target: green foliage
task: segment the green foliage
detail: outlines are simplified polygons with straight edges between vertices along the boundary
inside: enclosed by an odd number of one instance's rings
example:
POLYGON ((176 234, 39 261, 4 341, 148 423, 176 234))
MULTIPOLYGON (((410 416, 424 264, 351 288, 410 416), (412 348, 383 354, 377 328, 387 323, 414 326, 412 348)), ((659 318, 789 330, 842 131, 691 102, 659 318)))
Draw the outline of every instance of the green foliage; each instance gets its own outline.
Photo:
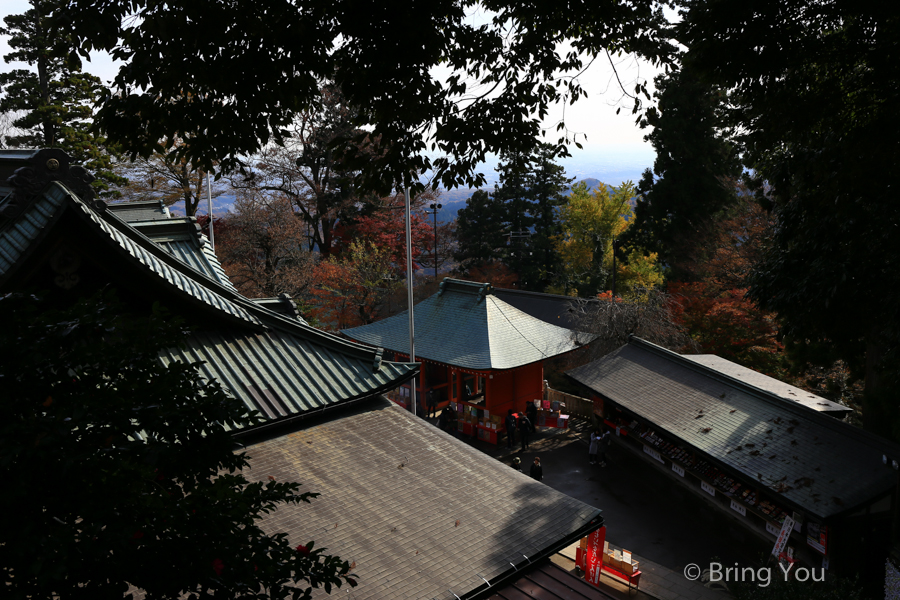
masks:
MULTIPOLYGON (((527 152, 541 134, 541 122, 553 102, 578 100, 584 93, 576 74, 602 52, 635 52, 654 61, 664 60, 670 50, 661 3, 651 0, 630 0, 606 4, 524 3, 505 0, 443 0, 414 4, 392 0, 365 5, 327 0, 274 3, 261 10, 254 0, 213 3, 208 1, 159 3, 148 0, 105 0, 100 11, 96 0, 68 0, 58 16, 59 22, 74 31, 84 56, 91 50, 108 50, 124 64, 99 115, 106 129, 130 151, 147 156, 160 141, 180 133, 193 139, 182 151, 194 162, 209 169, 208 161, 222 158, 226 171, 270 142, 279 142, 297 114, 320 102, 319 82, 332 79, 359 113, 359 125, 382 151, 362 158, 367 167, 357 179, 360 187, 386 194, 412 172, 434 171, 442 186, 484 186, 484 175, 474 173, 487 154, 516 149, 527 152), (435 150, 446 156, 434 160, 425 154, 435 150), (472 19, 473 10, 489 17, 472 19), (571 51, 557 50, 568 40, 571 51)), ((351 145, 346 156, 350 168, 355 159, 351 145)))
POLYGON ((527 184, 528 211, 532 219, 534 231, 527 241, 527 250, 529 254, 523 256, 523 264, 520 270, 524 288, 542 292, 550 283, 554 272, 558 270, 559 260, 555 242, 562 230, 558 215, 559 209, 566 201, 563 192, 573 180, 566 177, 564 168, 555 162, 557 155, 553 147, 546 144, 540 144, 530 156, 531 164, 527 184))
POLYGON ((0 74, 0 88, 3 92, 0 102, 0 112, 16 114, 11 124, 20 131, 4 140, 9 147, 60 148, 68 153, 76 163, 85 166, 95 177, 93 185, 101 196, 119 197, 120 193, 109 186, 125 185, 128 181, 114 171, 115 154, 103 138, 91 130, 94 104, 107 92, 99 78, 81 71, 81 62, 74 53, 71 36, 51 27, 47 16, 54 4, 46 0, 31 0, 32 8, 21 15, 7 16, 4 20, 6 27, 0 27, 0 35, 9 36, 9 44, 13 51, 3 57, 8 62, 23 62, 35 70, 17 69, 0 74))
POLYGON ((157 352, 182 344, 185 333, 179 324, 158 310, 150 317, 128 317, 108 292, 59 311, 35 296, 12 294, 0 298, 7 325, 0 329, 0 470, 5 489, 0 498, 3 537, 0 546, 0 570, 5 598, 122 598, 131 586, 146 591, 146 598, 303 598, 309 586, 331 588, 346 581, 355 586, 348 564, 309 543, 294 550, 284 534, 267 535, 259 528, 259 519, 281 505, 308 502, 315 494, 299 493, 299 484, 273 481, 249 483, 240 472, 249 463, 246 454, 233 452, 234 441, 228 430, 257 423, 240 402, 226 395, 218 383, 202 380, 195 365, 176 362, 163 365, 157 352))
POLYGON ((828 344, 853 367, 866 370, 865 427, 885 433, 899 429, 896 400, 890 400, 890 418, 881 410, 880 391, 891 375, 890 356, 900 350, 900 318, 896 309, 900 296, 900 208, 893 193, 900 185, 896 164, 900 161, 900 147, 893 141, 900 122, 900 18, 883 3, 845 3, 834 0, 812 3, 785 3, 772 0, 750 3, 733 0, 697 0, 685 3, 689 10, 680 26, 680 38, 690 47, 697 69, 713 83, 731 89, 733 123, 741 125, 738 138, 746 165, 753 169, 761 200, 774 208, 777 221, 772 245, 752 274, 750 294, 763 308, 778 312, 784 333, 799 343, 828 344))
MULTIPOLYGON (((656 152, 653 170, 646 170, 639 184, 640 196, 636 203, 634 224, 626 237, 629 241, 658 254, 675 279, 693 279, 691 265, 697 254, 704 252, 703 243, 708 229, 736 200, 734 181, 741 175, 741 165, 734 145, 725 139, 722 112, 727 98, 722 90, 702 82, 686 63, 681 68, 656 77, 658 108, 651 108, 641 122, 641 126, 654 128, 644 139, 651 142, 656 152)), ((688 56, 682 55, 683 61, 688 61, 688 56)))

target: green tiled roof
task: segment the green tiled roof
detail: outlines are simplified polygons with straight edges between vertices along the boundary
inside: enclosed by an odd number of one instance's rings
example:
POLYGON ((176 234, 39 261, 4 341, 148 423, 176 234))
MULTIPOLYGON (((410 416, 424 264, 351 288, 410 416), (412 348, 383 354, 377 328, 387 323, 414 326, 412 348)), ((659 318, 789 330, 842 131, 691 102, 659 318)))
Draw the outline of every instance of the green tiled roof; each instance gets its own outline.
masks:
POLYGON ((145 200, 143 201, 130 201, 113 203, 108 206, 108 210, 112 211, 123 220, 130 223, 140 221, 163 220, 168 220, 171 216, 167 206, 162 201, 156 200, 145 200))
POLYGON ((271 328, 261 334, 237 330, 227 331, 197 332, 191 335, 185 349, 169 349, 162 354, 163 361, 204 362, 198 369, 205 378, 218 380, 231 394, 259 412, 268 420, 276 420, 324 408, 336 402, 371 396, 397 386, 399 381, 410 375, 410 364, 380 361, 380 354, 364 348, 327 348, 295 330, 271 328))
MULTIPOLYGON (((416 305, 414 309, 415 323, 414 328, 416 357, 474 370, 509 369, 543 360, 576 349, 586 340, 583 335, 577 341, 574 332, 542 321, 527 314, 500 299, 491 292, 490 285, 449 279, 444 279, 441 291, 416 305)), ((368 344, 407 354, 409 350, 408 311, 371 324, 342 331, 349 338, 368 344)))
POLYGON ((894 488, 898 474, 881 463, 883 455, 900 456, 900 448, 884 439, 793 401, 756 387, 692 360, 633 337, 631 342, 601 359, 569 371, 568 376, 647 421, 670 437, 683 441, 776 494, 781 495, 810 514, 826 518, 860 505, 894 488))
MULTIPOLYGON (((165 361, 180 357, 193 361, 207 361, 200 371, 207 377, 215 377, 235 396, 273 421, 374 395, 395 387, 415 374, 419 365, 382 361, 382 350, 346 340, 313 328, 295 318, 280 315, 240 295, 230 283, 210 249, 201 247, 203 240, 195 237, 196 224, 155 221, 144 228, 161 242, 179 242, 164 248, 100 203, 84 201, 60 181, 47 181, 39 194, 0 198, 0 289, 27 255, 35 251, 67 210, 87 226, 80 234, 96 236, 108 249, 129 261, 134 271, 179 291, 184 298, 211 313, 230 316, 231 329, 194 334, 188 341, 188 350, 169 350, 160 357, 165 361)), ((1 156, 7 169, 14 167, 16 158, 8 154, 1 156)), ((35 154, 43 160, 47 155, 35 154)))

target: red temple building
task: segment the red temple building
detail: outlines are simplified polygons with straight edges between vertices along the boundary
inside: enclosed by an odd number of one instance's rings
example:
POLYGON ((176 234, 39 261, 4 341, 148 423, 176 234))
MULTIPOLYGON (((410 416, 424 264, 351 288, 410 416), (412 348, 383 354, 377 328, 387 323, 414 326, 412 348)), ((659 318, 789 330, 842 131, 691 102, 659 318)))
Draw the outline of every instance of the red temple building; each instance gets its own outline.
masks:
MULTIPOLYGON (((509 304, 494 294, 491 285, 445 278, 439 292, 414 307, 415 360, 422 363, 421 376, 416 379, 416 394, 421 406, 426 406, 425 393, 433 390, 438 409, 450 405, 459 411, 459 430, 496 443, 496 432, 502 429, 503 418, 511 408, 515 413, 523 410, 528 402, 543 399, 543 361, 578 348, 589 340, 588 336, 538 319, 509 304)), ((399 314, 375 323, 342 331, 350 339, 393 352, 393 360, 407 360, 409 353, 409 317, 405 311, 399 314)), ((550 406, 541 408, 536 425, 561 427, 559 411, 550 406)), ((408 383, 401 390, 399 402, 404 405, 410 396, 408 383)))

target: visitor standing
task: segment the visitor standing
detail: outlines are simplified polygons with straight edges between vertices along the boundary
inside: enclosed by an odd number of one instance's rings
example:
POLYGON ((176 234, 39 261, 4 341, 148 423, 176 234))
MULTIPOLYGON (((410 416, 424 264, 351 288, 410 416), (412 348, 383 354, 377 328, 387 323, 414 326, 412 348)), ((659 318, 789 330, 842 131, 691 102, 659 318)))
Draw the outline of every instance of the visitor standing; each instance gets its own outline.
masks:
POLYGON ((597 456, 599 451, 600 443, 602 436, 599 429, 595 428, 590 434, 589 457, 589 461, 592 465, 597 463, 597 456))
POLYGON ((536 430, 537 414, 537 407, 533 401, 531 401, 526 404, 526 414, 530 420, 531 426, 531 431, 533 434, 536 430))
POLYGON ((611 443, 611 435, 609 430, 606 430, 601 437, 599 444, 599 461, 601 466, 606 467, 606 453, 611 443))
POLYGON ((516 419, 513 413, 513 409, 509 409, 508 414, 505 419, 505 429, 506 431, 508 448, 512 448, 515 441, 516 419))
POLYGON ((426 395, 426 401, 428 417, 430 418, 436 415, 436 401, 435 394, 433 389, 429 389, 426 395))
POLYGON ((523 451, 528 449, 530 435, 532 426, 530 421, 525 413, 521 413, 518 424, 519 428, 519 432, 521 440, 521 447, 523 451))
POLYGON ((530 469, 530 476, 537 481, 542 481, 542 470, 541 461, 539 457, 535 457, 532 465, 530 469))

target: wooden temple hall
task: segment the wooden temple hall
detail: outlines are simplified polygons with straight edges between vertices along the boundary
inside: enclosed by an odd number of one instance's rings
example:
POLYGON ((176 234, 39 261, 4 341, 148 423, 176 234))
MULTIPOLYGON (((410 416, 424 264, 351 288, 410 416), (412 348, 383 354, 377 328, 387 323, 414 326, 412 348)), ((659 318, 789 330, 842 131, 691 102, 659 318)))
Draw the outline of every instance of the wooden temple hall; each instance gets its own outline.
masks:
MULTIPOLYGON (((421 376, 415 380, 417 399, 426 408, 426 392, 433 391, 439 409, 451 403, 479 411, 478 426, 486 431, 480 437, 494 441, 489 432, 497 430, 508 410, 522 411, 527 403, 543 397, 543 361, 574 350, 589 340, 588 336, 538 319, 506 302, 493 293, 492 285, 445 278, 436 294, 417 304, 414 309, 415 360, 422 363, 421 376)), ((409 317, 405 312, 368 325, 342 331, 344 335, 355 341, 382 348, 393 354, 385 357, 405 361, 409 355, 409 317)), ((404 405, 410 396, 408 383, 401 390, 400 403, 404 405)))

